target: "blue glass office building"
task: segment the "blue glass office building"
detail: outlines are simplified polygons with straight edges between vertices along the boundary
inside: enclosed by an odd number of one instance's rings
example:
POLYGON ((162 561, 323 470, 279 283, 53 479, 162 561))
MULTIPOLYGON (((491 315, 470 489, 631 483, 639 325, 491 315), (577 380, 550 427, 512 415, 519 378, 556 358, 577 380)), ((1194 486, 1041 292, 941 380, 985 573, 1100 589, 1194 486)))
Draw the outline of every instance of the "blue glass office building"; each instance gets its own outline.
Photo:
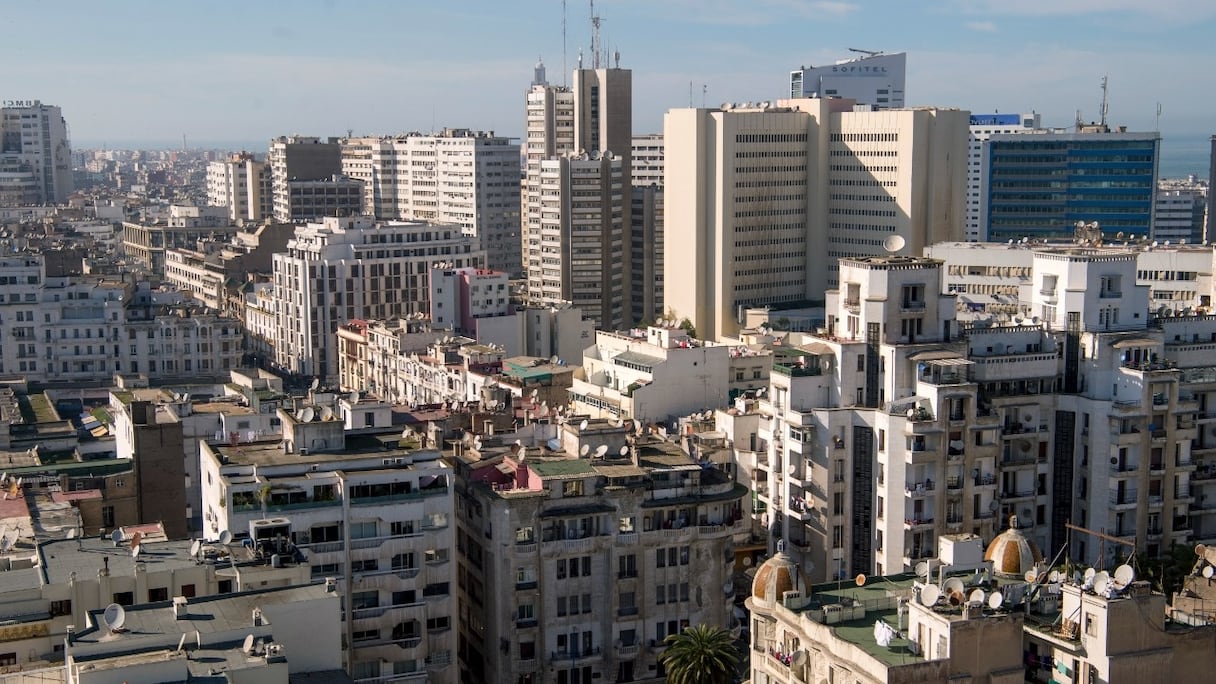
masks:
POLYGON ((1064 133, 994 134, 986 143, 983 159, 986 182, 983 219, 989 241, 1004 241, 1010 239, 1072 237, 1077 221, 1098 222, 1104 234, 1113 239, 1120 231, 1128 238, 1149 236, 1152 223, 1160 146, 1159 133, 1096 132, 1064 133))

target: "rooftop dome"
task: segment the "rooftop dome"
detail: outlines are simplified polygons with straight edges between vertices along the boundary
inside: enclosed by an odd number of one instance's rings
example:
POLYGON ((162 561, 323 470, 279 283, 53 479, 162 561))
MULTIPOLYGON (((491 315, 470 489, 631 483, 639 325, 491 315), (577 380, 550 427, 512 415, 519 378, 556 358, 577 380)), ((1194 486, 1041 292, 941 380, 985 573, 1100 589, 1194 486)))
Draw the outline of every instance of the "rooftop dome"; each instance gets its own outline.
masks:
POLYGON ((985 560, 993 562, 994 573, 1021 577, 1028 571, 1034 568, 1035 564, 1043 561, 1042 553, 1034 542, 1026 537, 1020 528, 1017 516, 1012 514, 1009 523, 1009 528, 992 540, 985 553, 985 560))
POLYGON ((758 567, 755 576, 752 587, 752 597, 755 602, 762 602, 769 607, 781 601, 784 592, 796 590, 807 591, 810 585, 808 578, 791 557, 785 553, 784 540, 779 540, 777 548, 777 552, 758 567))

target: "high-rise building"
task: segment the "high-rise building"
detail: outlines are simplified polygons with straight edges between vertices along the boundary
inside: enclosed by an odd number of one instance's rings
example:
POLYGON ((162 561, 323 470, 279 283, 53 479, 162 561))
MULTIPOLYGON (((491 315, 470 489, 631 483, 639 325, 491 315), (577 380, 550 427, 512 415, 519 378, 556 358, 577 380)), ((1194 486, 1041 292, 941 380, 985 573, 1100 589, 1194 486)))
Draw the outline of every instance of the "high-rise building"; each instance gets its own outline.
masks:
POLYGON ((270 173, 265 162, 259 161, 250 153, 239 153, 226 160, 210 162, 207 168, 207 188, 209 205, 227 207, 229 220, 233 222, 239 220, 260 221, 273 215, 273 193, 270 180, 270 173))
POLYGON ((59 106, 46 105, 37 100, 27 101, 6 101, 0 109, 0 166, 10 173, 31 174, 39 203, 54 204, 65 203, 74 190, 71 159, 72 155, 67 125, 59 106))
POLYGON ((1159 182, 1155 197, 1154 220, 1151 237, 1154 241, 1165 242, 1199 244, 1203 242, 1203 229, 1209 190, 1205 185, 1184 180, 1159 182))
POLYGON ((905 87, 906 53, 885 54, 880 52, 856 51, 867 54, 863 57, 837 61, 835 64, 816 67, 804 66, 791 72, 789 94, 790 98, 842 98, 855 100, 858 104, 877 109, 902 108, 905 104, 905 87))
POLYGON ((934 242, 963 234, 967 112, 926 108, 854 112, 850 101, 804 98, 747 108, 670 110, 665 120, 665 253, 689 255, 687 259, 665 261, 664 304, 678 319, 689 318, 703 339, 711 340, 735 332, 741 307, 794 306, 822 299, 826 290, 837 285, 837 258, 886 254, 889 237, 899 236, 905 249, 913 253, 934 242))
MULTIPOLYGON (((1210 194, 1216 186, 1216 135, 1212 135, 1210 139, 1211 149, 1209 163, 1209 181, 1208 186, 1210 194)), ((1209 242, 1216 238, 1216 225, 1214 225, 1213 211, 1209 208, 1205 217, 1205 222, 1204 241, 1209 242)))
POLYGON ((348 138, 342 141, 342 168, 344 175, 364 182, 364 205, 368 213, 381 220, 417 220, 460 226, 466 234, 477 236, 488 255, 490 267, 517 276, 522 272, 520 228, 520 147, 518 143, 490 132, 446 128, 435 134, 412 133, 405 136, 348 138))
POLYGON ((665 316, 663 293, 664 251, 663 236, 664 206, 663 180, 664 168, 664 142, 661 134, 635 135, 632 142, 632 178, 630 244, 630 276, 631 323, 654 322, 665 316))
POLYGON ((537 304, 571 302, 602 327, 623 327, 632 313, 626 294, 631 263, 625 256, 629 238, 632 140, 631 70, 616 68, 575 69, 572 89, 545 84, 543 65, 538 65, 533 85, 527 96, 526 174, 523 247, 529 300, 537 304))
POLYGON ((983 172, 983 150, 985 142, 994 134, 1011 134, 1040 128, 1040 115, 1036 113, 1024 114, 972 114, 970 118, 970 130, 967 169, 966 217, 965 239, 969 241, 986 241, 986 230, 982 223, 982 209, 987 188, 987 177, 983 172))
POLYGON ((1038 131, 1033 133, 991 135, 985 149, 982 166, 988 189, 983 197, 981 225, 987 228, 987 239, 995 241, 1071 237, 1078 222, 1098 222, 1106 234, 1131 238, 1148 237, 1151 232, 1161 139, 1159 132, 1137 133, 1120 129, 1115 132, 1104 126, 1086 126, 1075 132, 1038 131))
POLYGON ((273 256, 273 271, 276 326, 274 349, 276 364, 289 372, 334 380, 338 374, 336 335, 339 326, 354 319, 386 319, 430 312, 429 278, 432 266, 439 261, 456 268, 484 265, 485 253, 476 247, 476 239, 463 233, 460 227, 413 222, 375 222, 368 217, 328 218, 296 228, 295 238, 287 243, 287 252, 273 256))
POLYGON ((294 136, 282 136, 271 141, 267 162, 270 172, 273 213, 277 220, 285 222, 303 222, 316 220, 329 216, 352 216, 362 214, 364 189, 361 182, 342 175, 341 146, 337 138, 330 138, 327 142, 316 137, 294 136))

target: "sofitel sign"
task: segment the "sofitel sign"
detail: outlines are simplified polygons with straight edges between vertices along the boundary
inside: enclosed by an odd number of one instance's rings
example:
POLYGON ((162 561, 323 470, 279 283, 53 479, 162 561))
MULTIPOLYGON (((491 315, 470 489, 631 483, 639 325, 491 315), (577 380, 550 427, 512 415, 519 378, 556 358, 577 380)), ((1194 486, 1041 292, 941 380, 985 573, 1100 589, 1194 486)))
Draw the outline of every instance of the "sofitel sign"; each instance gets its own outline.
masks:
POLYGON ((832 73, 855 73, 878 74, 887 72, 887 68, 883 66, 851 65, 840 65, 832 67, 832 73))

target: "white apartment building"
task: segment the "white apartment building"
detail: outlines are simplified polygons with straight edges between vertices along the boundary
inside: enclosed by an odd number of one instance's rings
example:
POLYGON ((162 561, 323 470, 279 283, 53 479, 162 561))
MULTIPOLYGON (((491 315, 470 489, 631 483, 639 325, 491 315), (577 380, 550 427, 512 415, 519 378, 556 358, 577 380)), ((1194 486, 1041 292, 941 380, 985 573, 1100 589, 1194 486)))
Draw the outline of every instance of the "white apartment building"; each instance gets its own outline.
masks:
POLYGON ((74 190, 71 148, 67 125, 59 106, 41 104, 38 100, 6 101, 0 109, 0 165, 13 170, 22 177, 22 182, 32 181, 30 188, 36 193, 36 204, 64 204, 74 190))
POLYGON ((691 625, 734 626, 734 546, 749 534, 741 510, 746 491, 718 468, 704 468, 675 444, 648 435, 634 436, 631 428, 576 416, 562 425, 539 423, 515 435, 483 436, 455 454, 459 492, 458 560, 464 580, 459 597, 468 612, 460 622, 462 677, 485 683, 627 681, 654 683, 664 680, 658 658, 665 650, 664 638, 691 625))
POLYGON ((831 65, 817 66, 802 66, 790 73, 789 98, 838 98, 851 99, 868 108, 879 109, 894 109, 905 107, 906 53, 885 53, 854 50, 867 56, 840 60, 831 65))
POLYGON ((1205 184, 1182 181, 1160 181, 1157 189, 1153 219, 1152 239, 1161 243, 1184 244, 1204 244, 1203 228, 1209 190, 1205 184))
POLYGON ((726 405, 742 392, 767 386, 772 354, 741 345, 731 346, 706 343, 691 337, 682 329, 651 326, 644 330, 637 329, 620 333, 597 331, 595 344, 584 350, 581 367, 576 368, 570 394, 573 411, 603 419, 634 419, 646 422, 666 422, 672 418, 726 405))
POLYGON ((688 317, 706 340, 736 333, 741 307, 791 305, 822 298, 825 290, 837 284, 837 260, 842 257, 886 254, 887 238, 899 237, 907 253, 918 253, 925 245, 962 234, 967 112, 926 108, 854 112, 850 101, 803 99, 749 107, 670 110, 665 119, 665 252, 690 254, 691 259, 664 262, 664 303, 679 318, 688 317))
POLYGON ((433 268, 430 275, 430 319, 435 328, 448 329, 461 334, 476 335, 476 326, 479 319, 507 316, 515 312, 511 303, 508 274, 502 271, 466 267, 458 269, 448 268, 433 268))
POLYGON ((661 133, 635 134, 632 138, 631 150, 632 168, 632 183, 635 188, 653 185, 661 187, 664 183, 664 139, 661 133))
POLYGON ((275 363, 289 372, 329 379, 338 377, 336 334, 339 326, 355 319, 385 319, 429 313, 429 273, 434 264, 444 262, 456 268, 484 265, 485 251, 476 248, 476 238, 464 235, 460 227, 413 222, 375 222, 369 218, 326 218, 320 223, 312 223, 296 228, 296 238, 288 242, 286 253, 273 255, 273 272, 276 324, 274 347, 275 363))
MULTIPOLYGON (((1036 252, 1069 251, 1077 246, 1072 242, 1059 241, 1046 243, 1008 244, 943 242, 926 247, 925 256, 946 261, 944 284, 947 293, 958 295, 958 319, 965 320, 994 317, 1000 322, 1009 322, 1015 317, 1031 319, 1040 314, 1032 310, 1033 266, 1036 252)), ((1204 245, 1130 245, 1118 240, 1097 248, 1097 252, 1121 253, 1130 250, 1136 257, 1136 283, 1149 288, 1152 311, 1192 311, 1207 312, 1212 302, 1214 248, 1204 245)))
POLYGON ((983 220, 983 205, 987 196, 988 179, 984 173, 983 152, 984 144, 992 134, 1012 134, 1041 128, 1041 116, 1037 113, 1032 112, 1028 114, 971 114, 970 119, 968 145, 965 241, 987 241, 987 227, 983 220))
POLYGON ((347 138, 342 141, 342 173, 364 183, 364 205, 368 213, 381 220, 411 220, 460 226, 466 234, 478 237, 489 258, 489 267, 518 276, 522 269, 520 222, 520 147, 518 143, 490 132, 446 128, 435 134, 412 133, 404 136, 347 138))
POLYGON ((538 234, 534 233, 539 250, 529 253, 539 257, 539 268, 529 269, 529 298, 534 304, 571 303, 603 328, 620 328, 626 325, 629 306, 626 296, 630 261, 624 257, 628 248, 630 217, 627 167, 622 159, 607 151, 540 161, 541 214, 538 234))
POLYGON ((260 221, 273 215, 273 195, 269 170, 265 162, 256 160, 251 153, 239 153, 226 160, 210 162, 207 167, 207 193, 209 205, 227 208, 229 221, 260 221))
POLYGON ((342 399, 333 406, 303 406, 298 412, 278 411, 283 427, 282 438, 233 444, 208 441, 202 444, 202 485, 207 540, 215 540, 224 529, 245 538, 254 549, 295 547, 310 567, 313 581, 334 577, 344 598, 342 631, 350 653, 348 671, 355 680, 375 681, 417 672, 432 682, 456 682, 456 572, 452 468, 441 461, 439 451, 421 449, 392 425, 390 404, 342 399))
POLYGON ((632 184, 630 249, 631 259, 630 297, 632 305, 631 318, 632 323, 657 321, 665 315, 663 292, 664 246, 663 230, 664 212, 663 178, 664 172, 664 144, 662 134, 634 135, 632 142, 632 184))
POLYGON ((199 242, 205 240, 228 239, 241 231, 240 227, 231 223, 227 217, 227 210, 222 207, 207 206, 203 207, 176 205, 170 205, 168 216, 163 220, 142 223, 132 222, 122 222, 122 253, 144 268, 155 274, 164 274, 166 250, 176 248, 197 249, 199 242))

